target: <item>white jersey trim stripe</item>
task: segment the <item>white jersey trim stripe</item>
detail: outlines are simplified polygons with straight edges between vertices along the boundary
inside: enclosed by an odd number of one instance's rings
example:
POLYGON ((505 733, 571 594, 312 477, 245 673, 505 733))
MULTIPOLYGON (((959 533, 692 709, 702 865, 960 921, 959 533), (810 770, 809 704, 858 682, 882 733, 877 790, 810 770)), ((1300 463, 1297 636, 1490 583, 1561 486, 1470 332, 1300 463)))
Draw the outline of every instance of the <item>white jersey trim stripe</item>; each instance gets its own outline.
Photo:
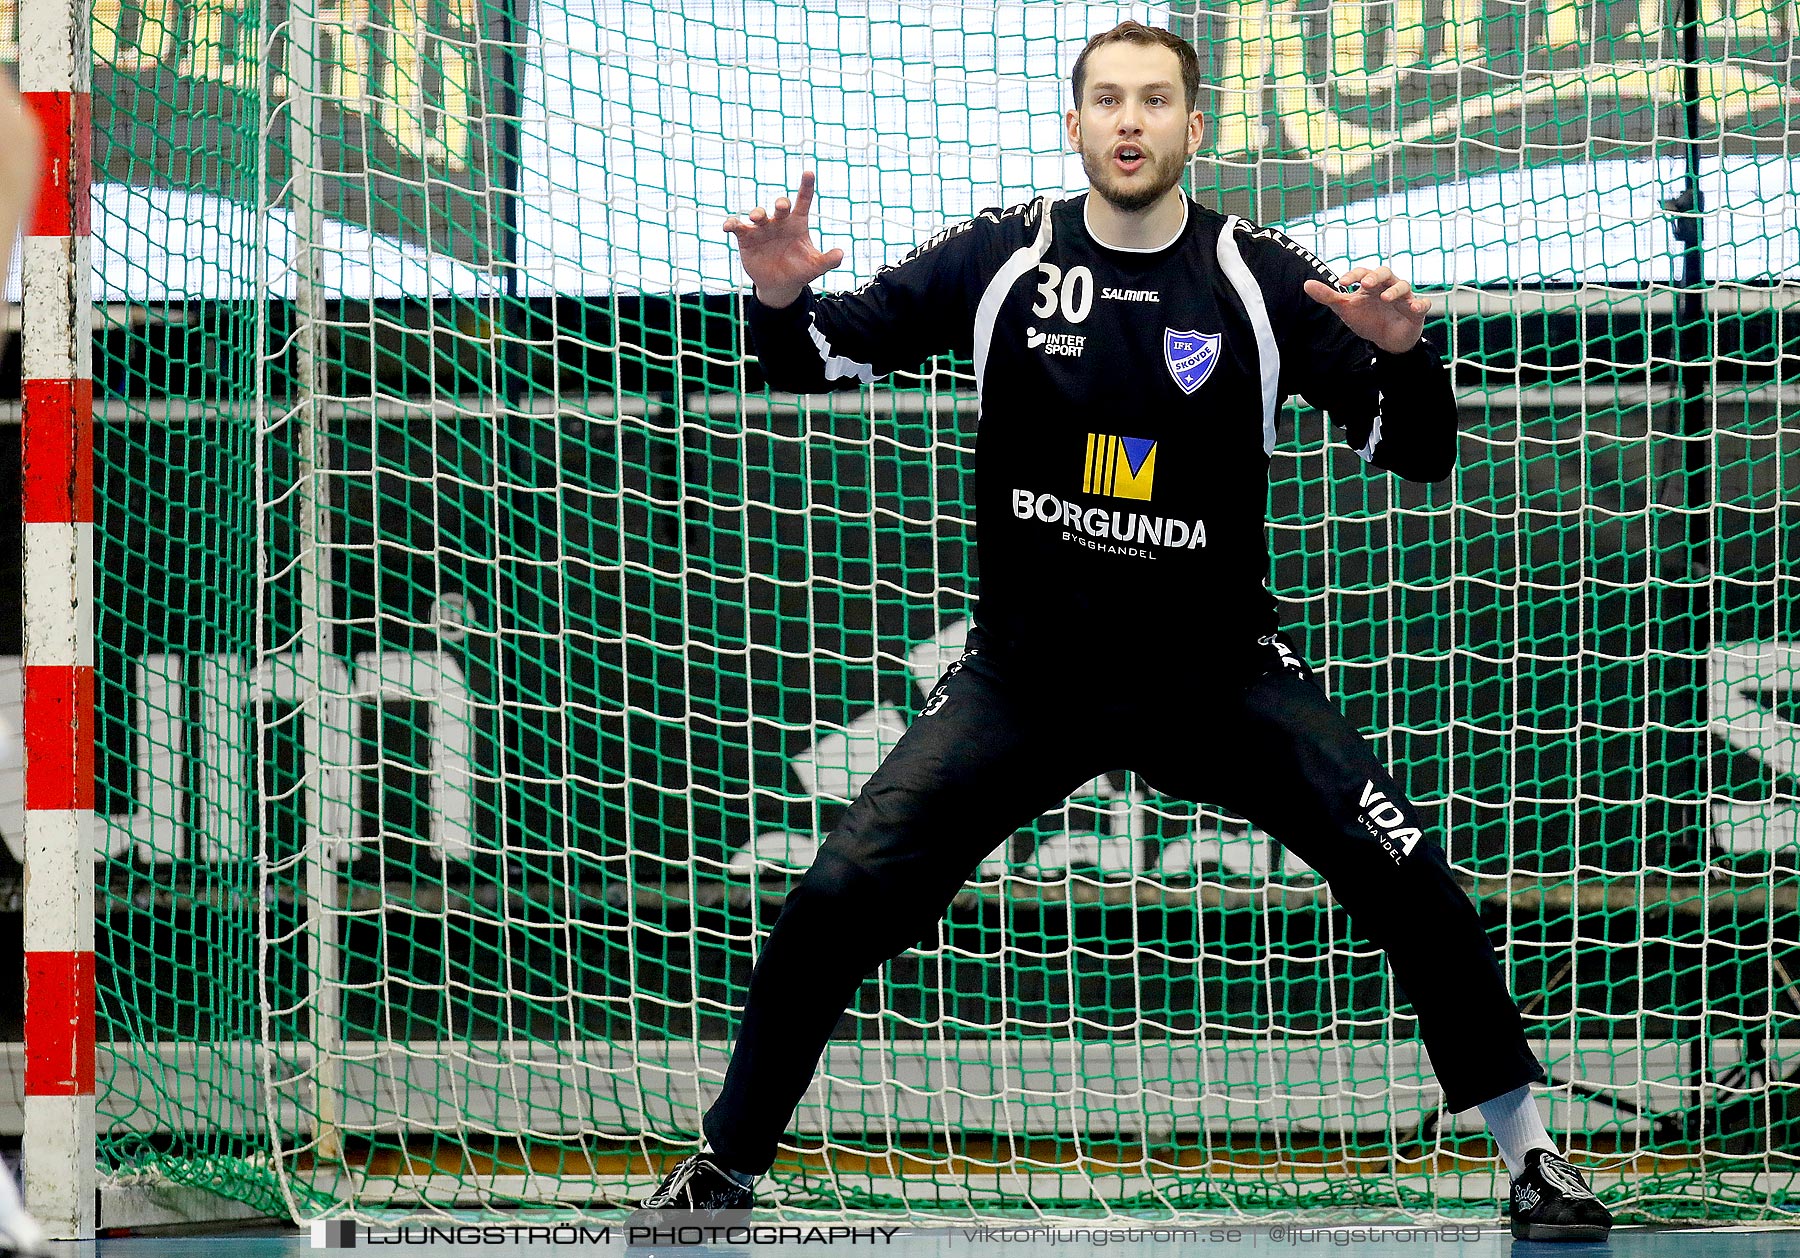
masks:
POLYGON ((1385 403, 1385 396, 1377 390, 1377 405, 1367 442, 1357 453, 1366 462, 1373 462, 1374 453, 1382 435, 1382 413, 1385 403))
POLYGON ((1276 438, 1276 417, 1279 395, 1280 355, 1261 289, 1242 257, 1235 238, 1239 215, 1227 216, 1218 238, 1217 253, 1220 266, 1244 305, 1252 326, 1258 351, 1263 407, 1263 444, 1266 455, 1272 455, 1276 438))
POLYGON ((973 332, 973 362, 979 403, 984 384, 986 365, 995 326, 1001 306, 1013 286, 1019 278, 1034 268, 1049 249, 1052 238, 1052 200, 1047 196, 1039 198, 1040 228, 1032 244, 1019 249, 1010 256, 984 290, 977 307, 973 332))
POLYGON ((871 383, 876 379, 872 364, 857 361, 847 357, 835 355, 828 340, 817 325, 815 315, 809 323, 808 330, 822 360, 827 380, 853 378, 863 383, 871 383))

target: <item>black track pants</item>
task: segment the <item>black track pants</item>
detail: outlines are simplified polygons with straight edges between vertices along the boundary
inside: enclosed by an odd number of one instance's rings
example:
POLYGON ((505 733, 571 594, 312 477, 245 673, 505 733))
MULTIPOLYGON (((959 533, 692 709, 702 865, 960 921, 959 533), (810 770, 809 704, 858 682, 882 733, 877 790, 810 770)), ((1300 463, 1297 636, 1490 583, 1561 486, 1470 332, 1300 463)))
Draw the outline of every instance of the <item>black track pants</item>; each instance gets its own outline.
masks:
POLYGON ((785 904, 753 971, 739 1035, 720 1096, 704 1117, 705 1135, 726 1164, 752 1174, 767 1170, 836 1024, 861 982, 886 960, 932 936, 955 893, 1007 836, 1104 771, 1129 766, 1165 795, 1220 804, 1267 831, 1323 876, 1356 930, 1382 949, 1418 1015, 1421 1033, 1450 1110, 1459 1111, 1546 1076, 1524 1039, 1522 1024, 1476 913, 1402 792, 1282 638, 1264 640, 1248 667, 1202 684, 1128 701, 1072 696, 1067 682, 989 648, 977 630, 968 653, 947 672, 913 724, 865 786, 785 904))

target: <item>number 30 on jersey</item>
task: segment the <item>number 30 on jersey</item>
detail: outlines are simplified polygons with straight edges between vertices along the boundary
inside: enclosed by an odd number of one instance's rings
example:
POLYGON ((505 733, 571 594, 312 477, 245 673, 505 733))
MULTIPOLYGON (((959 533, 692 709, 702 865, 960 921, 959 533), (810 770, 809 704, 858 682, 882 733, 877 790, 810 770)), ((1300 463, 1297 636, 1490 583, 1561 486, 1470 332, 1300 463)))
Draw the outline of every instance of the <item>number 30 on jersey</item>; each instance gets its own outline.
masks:
POLYGON ((1032 306, 1032 314, 1040 318, 1046 318, 1060 311, 1063 319, 1072 324, 1084 321, 1091 309, 1094 297, 1093 277, 1089 268, 1080 265, 1070 268, 1066 275, 1058 265, 1043 261, 1038 268, 1037 299, 1032 306))

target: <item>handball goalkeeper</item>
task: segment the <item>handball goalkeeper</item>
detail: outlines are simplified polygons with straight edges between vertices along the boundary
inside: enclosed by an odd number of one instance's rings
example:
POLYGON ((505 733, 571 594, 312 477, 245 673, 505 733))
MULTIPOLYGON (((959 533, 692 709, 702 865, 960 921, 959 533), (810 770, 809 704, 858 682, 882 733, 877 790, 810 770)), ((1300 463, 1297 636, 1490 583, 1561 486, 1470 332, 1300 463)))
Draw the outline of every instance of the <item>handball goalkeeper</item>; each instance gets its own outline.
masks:
POLYGON ((954 895, 1001 841, 1099 773, 1129 767, 1162 794, 1220 805, 1249 819, 1322 874, 1358 933, 1382 948, 1411 1005, 1449 1110, 1481 1109, 1511 1173, 1510 1224, 1522 1239, 1603 1240, 1612 1218, 1546 1133, 1529 1086, 1544 1079, 1477 914, 1401 786, 1327 697, 1277 622, 1264 529, 1269 467, 1286 398, 1295 394, 1328 413, 1363 460, 1416 482, 1447 478, 1456 454, 1455 406, 1446 369, 1422 333, 1429 305, 1385 265, 1338 274, 1282 232, 1202 207, 1178 186, 1203 137, 1197 54, 1179 37, 1129 21, 1091 40, 1075 63, 1066 129, 1090 180, 1087 194, 990 210, 947 228, 853 292, 821 297, 809 285, 844 258, 816 247, 808 229, 815 177, 804 172, 796 196, 724 221, 755 290, 746 300, 749 332, 771 386, 798 392, 854 386, 949 351, 971 358, 981 405, 975 452, 980 591, 967 646, 832 833, 787 901, 756 964, 724 1087, 703 1122, 709 1149, 678 1164, 632 1221, 695 1210, 714 1220, 741 1219, 855 989, 887 959, 931 936, 954 895), (1093 686, 1068 684, 1070 659, 1099 663, 1093 686))

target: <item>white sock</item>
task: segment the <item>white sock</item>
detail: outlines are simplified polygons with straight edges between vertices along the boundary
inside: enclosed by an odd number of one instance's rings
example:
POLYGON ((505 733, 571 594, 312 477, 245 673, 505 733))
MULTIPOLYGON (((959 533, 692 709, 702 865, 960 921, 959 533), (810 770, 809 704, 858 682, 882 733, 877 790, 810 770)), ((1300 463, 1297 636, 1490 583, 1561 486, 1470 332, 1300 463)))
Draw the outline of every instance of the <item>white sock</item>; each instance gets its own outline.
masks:
POLYGON ((1517 1177, 1523 1170, 1526 1152, 1534 1148, 1543 1148, 1555 1151, 1556 1146, 1545 1127, 1529 1086, 1524 1086, 1478 1105, 1511 1175, 1517 1177))

